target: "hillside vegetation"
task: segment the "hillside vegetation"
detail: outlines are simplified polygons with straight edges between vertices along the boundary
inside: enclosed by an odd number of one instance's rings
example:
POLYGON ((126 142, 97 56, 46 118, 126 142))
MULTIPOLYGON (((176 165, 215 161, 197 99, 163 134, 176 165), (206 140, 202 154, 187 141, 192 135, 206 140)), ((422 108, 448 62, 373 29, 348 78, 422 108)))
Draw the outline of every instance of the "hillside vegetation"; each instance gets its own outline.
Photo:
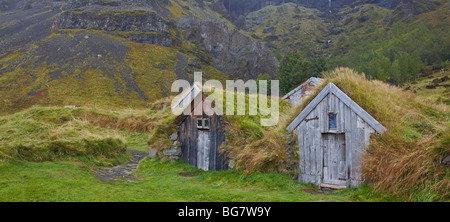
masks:
POLYGON ((273 75, 277 65, 277 60, 263 44, 255 41, 248 34, 236 29, 233 24, 214 11, 210 7, 213 2, 168 0, 162 1, 86 1, 82 0, 66 1, 31 1, 21 0, 15 1, 0 1, 1 9, 7 10, 0 15, 0 113, 12 113, 26 109, 34 105, 43 106, 79 105, 107 109, 112 108, 143 108, 158 100, 171 94, 170 89, 171 83, 178 79, 191 80, 194 71, 202 71, 207 79, 226 80, 232 75, 246 79, 256 77, 261 73, 268 73, 273 75))
POLYGON ((0 117, 0 162, 12 162, 29 161, 36 162, 79 159, 92 162, 98 165, 116 165, 131 158, 126 151, 126 147, 140 147, 145 146, 148 139, 148 134, 152 129, 153 120, 148 115, 148 111, 124 110, 119 113, 105 110, 96 110, 85 108, 75 109, 51 107, 47 108, 35 107, 10 115, 0 117))
POLYGON ((274 53, 281 60, 286 53, 296 50, 304 60, 313 60, 319 57, 326 59, 328 68, 333 68, 342 66, 352 68, 360 72, 366 73, 367 77, 384 81, 390 80, 399 83, 414 81, 428 65, 431 69, 442 67, 450 58, 449 51, 450 43, 447 37, 450 33, 448 26, 450 22, 449 14, 450 6, 444 0, 439 3, 431 3, 427 1, 413 1, 407 5, 401 5, 394 9, 388 9, 372 4, 359 4, 354 7, 346 7, 339 9, 334 9, 333 13, 303 7, 293 3, 289 3, 277 6, 269 6, 249 14, 246 18, 245 29, 252 35, 260 38, 274 53), (404 13, 409 10, 409 15, 404 13))

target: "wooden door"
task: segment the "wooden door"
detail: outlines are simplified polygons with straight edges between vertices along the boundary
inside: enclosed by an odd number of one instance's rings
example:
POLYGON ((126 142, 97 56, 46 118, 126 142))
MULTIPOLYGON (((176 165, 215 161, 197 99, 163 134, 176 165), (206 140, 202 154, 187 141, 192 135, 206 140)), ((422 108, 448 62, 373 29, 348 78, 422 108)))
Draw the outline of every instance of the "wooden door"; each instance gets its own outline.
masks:
POLYGON ((209 159, 210 147, 209 130, 199 130, 197 142, 198 142, 197 151, 197 168, 202 169, 206 171, 209 170, 209 159))
POLYGON ((321 140, 323 152, 323 166, 322 183, 342 186, 346 186, 348 177, 347 174, 346 151, 345 134, 322 134, 322 138, 321 140))

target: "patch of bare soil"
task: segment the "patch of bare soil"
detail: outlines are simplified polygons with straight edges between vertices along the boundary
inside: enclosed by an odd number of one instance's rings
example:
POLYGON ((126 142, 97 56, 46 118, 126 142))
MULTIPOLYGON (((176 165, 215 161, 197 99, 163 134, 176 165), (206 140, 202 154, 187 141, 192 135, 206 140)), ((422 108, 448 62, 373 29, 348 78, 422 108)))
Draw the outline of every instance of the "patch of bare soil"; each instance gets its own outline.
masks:
POLYGON ((183 173, 179 173, 179 176, 187 178, 195 177, 199 175, 189 174, 183 173))
POLYGON ((99 179, 104 181, 113 182, 121 180, 126 180, 129 182, 134 182, 138 179, 136 175, 133 175, 133 172, 136 171, 139 163, 143 158, 147 156, 147 153, 131 150, 126 150, 133 156, 133 160, 121 165, 115 166, 110 168, 106 168, 102 170, 95 173, 95 176, 99 179))
POLYGON ((316 195, 321 195, 326 194, 333 193, 333 190, 324 188, 323 188, 320 190, 315 191, 311 189, 302 189, 301 191, 311 194, 316 195))
POLYGON ((302 189, 301 191, 311 194, 316 195, 322 195, 324 194, 321 190, 317 191, 311 190, 313 189, 302 189))

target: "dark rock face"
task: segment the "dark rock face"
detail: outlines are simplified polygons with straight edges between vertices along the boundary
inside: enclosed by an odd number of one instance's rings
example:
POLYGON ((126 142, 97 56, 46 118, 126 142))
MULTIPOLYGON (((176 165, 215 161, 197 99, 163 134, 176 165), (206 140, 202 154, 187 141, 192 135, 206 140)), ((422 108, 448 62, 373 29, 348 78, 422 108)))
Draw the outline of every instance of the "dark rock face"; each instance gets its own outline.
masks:
POLYGON ((180 27, 186 30, 185 34, 185 38, 198 46, 199 48, 208 52, 212 55, 213 66, 225 73, 231 73, 233 78, 252 79, 256 79, 260 73, 267 73, 273 76, 278 66, 278 62, 274 55, 265 47, 263 43, 254 41, 249 37, 236 30, 229 30, 228 26, 224 23, 219 22, 205 21, 191 17, 181 19, 177 22, 180 27))
POLYGON ((61 29, 71 29, 100 30, 113 32, 114 31, 126 32, 127 33, 120 36, 127 38, 128 40, 140 43, 153 44, 163 46, 173 46, 173 40, 170 34, 169 28, 171 24, 153 12, 143 11, 103 11, 99 12, 89 11, 66 11, 61 13, 54 22, 52 28, 61 29))
POLYGON ((117 12, 107 11, 98 12, 84 11, 67 11, 60 14, 54 23, 53 28, 64 29, 89 29, 109 31, 133 31, 150 32, 169 33, 169 25, 159 16, 154 13, 146 11, 121 11, 117 12))
POLYGON ((141 43, 157 45, 162 46, 170 47, 174 45, 174 42, 171 36, 166 34, 152 33, 133 33, 122 36, 127 39, 134 42, 141 43))
POLYGON ((399 0, 399 3, 395 9, 391 17, 392 17, 390 23, 397 21, 408 19, 425 12, 433 10, 442 3, 422 0, 399 0))

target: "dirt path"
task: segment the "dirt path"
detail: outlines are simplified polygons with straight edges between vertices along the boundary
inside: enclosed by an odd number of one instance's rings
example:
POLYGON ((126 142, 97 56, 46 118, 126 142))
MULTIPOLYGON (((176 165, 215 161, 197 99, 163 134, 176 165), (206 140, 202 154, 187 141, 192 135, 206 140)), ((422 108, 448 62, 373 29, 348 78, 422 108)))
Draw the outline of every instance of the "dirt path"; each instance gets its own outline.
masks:
POLYGON ((137 180, 138 180, 137 176, 132 174, 137 168, 139 163, 143 158, 147 156, 147 153, 131 150, 127 150, 133 157, 134 159, 132 161, 116 166, 110 168, 106 168, 101 171, 96 172, 95 175, 98 179, 110 182, 114 182, 120 180, 126 180, 129 182, 133 182, 137 180))

